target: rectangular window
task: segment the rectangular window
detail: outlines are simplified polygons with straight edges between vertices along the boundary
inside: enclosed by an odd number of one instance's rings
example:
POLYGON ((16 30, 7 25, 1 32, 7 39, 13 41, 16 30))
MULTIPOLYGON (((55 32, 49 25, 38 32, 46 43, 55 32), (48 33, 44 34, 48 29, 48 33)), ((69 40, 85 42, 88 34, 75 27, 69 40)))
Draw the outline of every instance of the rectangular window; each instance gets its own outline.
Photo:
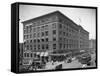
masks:
POLYGON ((41 39, 41 42, 44 42, 44 39, 41 39))
POLYGON ((49 47, 47 43, 46 45, 46 49, 49 49, 49 47))
POLYGON ((36 33, 35 34, 34 32, 33 37, 36 37, 36 33))
POLYGON ((29 40, 27 40, 27 45, 29 42, 29 40))
POLYGON ((36 45, 34 45, 34 50, 36 50, 36 45))
POLYGON ((26 33, 28 33, 28 26, 26 26, 26 33))
POLYGON ((24 24, 24 29, 26 29, 26 26, 24 24))
POLYGON ((44 32, 41 32, 41 36, 43 37, 44 36, 44 32))
POLYGON ((66 36, 68 36, 68 33, 66 33, 66 36))
POLYGON ((48 38, 46 38, 46 42, 48 42, 48 38))
POLYGON ((56 49, 56 44, 53 44, 53 49, 56 49))
POLYGON ((62 41, 62 38, 59 38, 59 41, 62 41))
POLYGON ((60 50, 62 48, 62 44, 60 42, 59 47, 60 50))
POLYGON ((66 29, 65 24, 63 28, 66 29))
POLYGON ((68 48, 68 43, 67 45, 67 50, 68 48))
POLYGON ((29 45, 27 45, 27 50, 29 50, 29 45))
POLYGON ((30 33, 30 29, 29 25, 27 29, 28 33, 30 33))
POLYGON ((26 35, 24 35, 24 39, 26 39, 26 35))
POLYGON ((44 26, 42 26, 41 29, 41 31, 44 31, 44 26))
POLYGON ((48 36, 48 31, 45 31, 45 35, 48 36))
POLYGON ((33 28, 33 32, 36 32, 36 28, 33 28))
POLYGON ((54 36, 53 41, 56 41, 56 38, 54 36))
POLYGON ((64 43, 66 40, 66 38, 64 38, 64 43))
POLYGON ((30 40, 30 43, 32 43, 32 40, 30 40))
POLYGON ((32 32, 32 25, 30 25, 29 30, 30 28, 30 32, 32 32))
POLYGON ((29 53, 27 53, 27 57, 29 57, 29 53))
POLYGON ((62 35, 62 31, 59 31, 59 35, 62 35))
POLYGON ((40 33, 37 33, 37 37, 40 37, 40 33))
POLYGON ((56 30, 53 30, 53 35, 57 34, 56 33, 56 30))
POLYGON ((30 38, 32 38, 32 34, 30 34, 30 38))
POLYGON ((40 45, 38 45, 38 49, 40 49, 40 45))
POLYGON ((24 57, 26 57, 26 53, 24 53, 24 57))
POLYGON ((24 30, 24 34, 26 34, 26 30, 24 30))
POLYGON ((37 40, 38 44, 40 41, 38 38, 37 40))
POLYGON ((27 35, 27 40, 29 37, 29 35, 27 35))
POLYGON ((40 31, 40 27, 37 27, 37 31, 40 31))
POLYGON ((41 22, 44 23, 45 21, 45 19, 42 19, 41 22))
POLYGON ((64 20, 63 21, 60 17, 59 22, 63 22, 64 20))
POLYGON ((65 43, 64 45, 64 49, 66 47, 65 43))
POLYGON ((48 30, 48 25, 46 25, 45 28, 45 30, 48 30))
POLYGON ((30 53, 30 56, 33 57, 33 55, 34 54, 30 53))
POLYGON ((26 45, 26 41, 25 40, 24 45, 26 45))
POLYGON ((34 39, 34 43, 36 43, 36 39, 34 39))
POLYGON ((65 32, 63 32, 64 37, 65 36, 65 32))
POLYGON ((32 50, 32 45, 30 45, 30 50, 32 50))
POLYGON ((62 24, 59 24, 59 28, 61 29, 62 28, 62 24))
POLYGON ((52 26, 52 28, 56 28, 56 23, 53 23, 52 26))
POLYGON ((42 49, 45 49, 44 44, 42 44, 42 49))

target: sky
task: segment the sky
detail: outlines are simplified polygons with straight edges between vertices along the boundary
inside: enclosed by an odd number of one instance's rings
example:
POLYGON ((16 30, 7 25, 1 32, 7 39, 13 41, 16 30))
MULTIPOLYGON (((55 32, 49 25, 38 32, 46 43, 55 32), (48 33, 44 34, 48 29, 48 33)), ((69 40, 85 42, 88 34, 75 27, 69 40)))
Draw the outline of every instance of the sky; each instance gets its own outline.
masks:
POLYGON ((20 22, 24 21, 37 17, 42 16, 40 15, 44 15, 48 13, 53 12, 58 10, 59 11, 72 20, 77 24, 79 25, 80 24, 83 28, 89 32, 89 39, 95 39, 96 35, 96 31, 95 33, 96 29, 96 11, 95 9, 83 8, 78 8, 74 7, 76 8, 72 7, 61 7, 47 6, 32 5, 20 5, 19 10, 19 16, 20 20, 19 25, 19 39, 20 41, 18 42, 23 42, 23 24, 20 22))

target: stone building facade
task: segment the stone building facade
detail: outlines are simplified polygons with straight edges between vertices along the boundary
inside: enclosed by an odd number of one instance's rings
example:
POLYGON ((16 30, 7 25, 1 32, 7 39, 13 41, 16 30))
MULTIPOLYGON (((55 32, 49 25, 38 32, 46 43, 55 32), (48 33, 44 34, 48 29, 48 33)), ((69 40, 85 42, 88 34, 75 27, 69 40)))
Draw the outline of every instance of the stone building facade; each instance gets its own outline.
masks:
POLYGON ((23 35, 24 37, 24 51, 23 55, 26 60, 31 60, 36 57, 35 56, 34 54, 39 54, 41 56, 45 55, 44 56, 52 54, 66 54, 70 52, 79 51, 79 49, 89 48, 88 47, 88 45, 89 33, 80 26, 75 23, 70 19, 60 12, 58 11, 56 11, 51 13, 32 19, 22 22, 24 27, 23 29, 24 33, 23 35))

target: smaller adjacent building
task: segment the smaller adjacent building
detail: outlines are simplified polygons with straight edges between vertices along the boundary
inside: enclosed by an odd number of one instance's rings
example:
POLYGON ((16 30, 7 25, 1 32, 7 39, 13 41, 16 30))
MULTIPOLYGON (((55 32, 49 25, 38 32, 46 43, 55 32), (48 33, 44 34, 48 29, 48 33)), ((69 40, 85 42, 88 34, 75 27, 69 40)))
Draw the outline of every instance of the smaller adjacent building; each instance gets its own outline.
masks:
POLYGON ((95 52, 96 48, 96 40, 94 39, 90 39, 89 42, 89 48, 91 52, 95 52))
POLYGON ((82 26, 79 26, 79 49, 82 50, 86 50, 87 51, 89 47, 89 32, 85 30, 82 26))

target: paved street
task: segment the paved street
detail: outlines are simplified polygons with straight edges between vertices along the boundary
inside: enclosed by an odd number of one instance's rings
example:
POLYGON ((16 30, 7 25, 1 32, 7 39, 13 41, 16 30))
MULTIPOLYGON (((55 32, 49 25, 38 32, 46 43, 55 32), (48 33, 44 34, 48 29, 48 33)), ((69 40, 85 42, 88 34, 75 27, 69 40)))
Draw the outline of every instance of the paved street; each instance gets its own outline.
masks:
POLYGON ((77 61, 79 60, 75 60, 70 63, 64 63, 62 67, 63 69, 74 68, 82 68, 82 64, 77 61))
POLYGON ((48 62, 45 67, 45 69, 55 69, 56 66, 62 64, 62 69, 77 68, 82 68, 91 67, 95 67, 95 55, 93 53, 92 57, 92 61, 91 59, 92 65, 90 66, 85 65, 87 64, 82 64, 79 62, 77 61, 79 60, 74 60, 70 63, 67 63, 67 61, 58 62, 54 62, 52 65, 52 62, 48 62))
POLYGON ((79 60, 74 60, 70 63, 64 62, 65 61, 59 62, 55 62, 53 65, 52 62, 47 63, 45 68, 48 69, 55 69, 56 66, 62 64, 62 68, 64 69, 73 68, 81 68, 82 66, 82 64, 77 61, 79 60))
POLYGON ((96 58, 95 54, 91 54, 91 64, 92 65, 88 66, 84 64, 80 64, 82 63, 78 62, 78 60, 75 60, 70 63, 64 63, 63 65, 63 69, 70 68, 78 68, 91 67, 95 67, 96 66, 95 63, 95 56, 96 58))
MULTIPOLYGON (((69 59, 59 62, 58 61, 54 62, 53 61, 49 62, 47 62, 45 66, 43 66, 45 67, 41 69, 37 68, 37 70, 54 70, 58 65, 62 64, 62 69, 66 69, 75 68, 86 68, 87 66, 87 68, 90 67, 95 67, 96 66, 95 63, 95 54, 91 54, 91 63, 88 67, 87 65, 88 64, 82 64, 77 60, 79 59, 74 58, 76 57, 72 58, 72 62, 68 62, 69 60, 69 59)), ((20 69, 22 68, 21 66, 20 69)))
POLYGON ((55 69, 56 66, 62 64, 64 64, 64 61, 60 62, 56 62, 54 63, 52 62, 48 62, 45 67, 47 69, 55 69))

